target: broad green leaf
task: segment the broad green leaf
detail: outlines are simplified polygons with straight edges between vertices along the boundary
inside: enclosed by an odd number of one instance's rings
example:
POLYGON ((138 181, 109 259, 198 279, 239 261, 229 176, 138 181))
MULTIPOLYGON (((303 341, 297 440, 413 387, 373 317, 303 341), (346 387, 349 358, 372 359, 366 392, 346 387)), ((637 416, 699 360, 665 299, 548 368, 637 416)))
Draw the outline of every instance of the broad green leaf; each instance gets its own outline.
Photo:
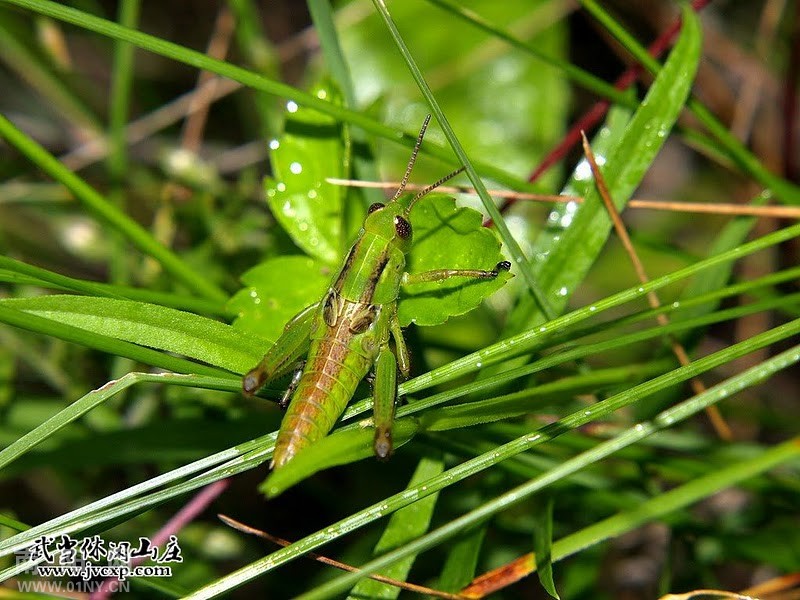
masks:
MULTIPOLYGON (((415 203, 410 215, 413 231, 413 244, 407 259, 406 269, 412 273, 444 268, 467 269, 492 269, 504 258, 500 251, 500 244, 493 231, 483 227, 480 213, 470 208, 456 207, 454 198, 432 193, 415 203)), ((239 291, 228 304, 228 308, 239 312, 236 327, 248 328, 269 339, 276 339, 285 323, 295 314, 310 304, 320 301, 336 272, 336 268, 307 257, 292 256, 269 260, 245 273, 242 278, 247 287, 239 291)), ((403 287, 397 313, 402 324, 435 325, 474 309, 484 299, 501 287, 512 275, 502 271, 497 278, 479 280, 461 277, 403 287)))
MULTIPOLYGON (((270 142, 270 158, 273 176, 265 179, 267 202, 273 215, 295 243, 308 254, 327 264, 335 264, 340 259, 344 245, 348 241, 343 239, 343 200, 347 189, 325 182, 328 177, 342 178, 348 176, 349 148, 343 126, 335 119, 290 101, 287 105, 287 116, 284 133, 280 139, 270 142)), ((339 104, 341 99, 331 84, 317 87, 311 92, 318 97, 339 104)))
POLYGON ((259 361, 268 342, 259 336, 201 316, 152 304, 107 298, 76 296, 54 295, 42 297, 0 300, 0 304, 22 311, 93 332, 145 346, 179 354, 238 373, 244 373, 259 361))
MULTIPOLYGON (((394 513, 391 517, 380 539, 374 549, 373 554, 377 556, 390 551, 422 535, 428 530, 435 506, 439 495, 434 493, 394 513)), ((347 600, 359 600, 366 598, 377 600, 393 600, 400 594, 400 588, 369 579, 363 579, 352 590, 347 600)), ((420 461, 407 487, 412 488, 442 473, 444 465, 441 460, 423 457, 420 461)), ((381 571, 380 574, 397 580, 405 581, 417 555, 410 555, 381 571)))
MULTIPOLYGON (((454 198, 433 193, 417 202, 411 210, 410 218, 413 229, 413 246, 408 258, 407 269, 411 274, 437 269, 492 269, 504 258, 500 252, 500 244, 494 232, 482 226, 482 217, 476 210, 456 206, 454 198)), ((398 309, 398 316, 403 327, 413 322, 425 326, 441 324, 450 317, 463 314, 477 307, 483 299, 501 287, 511 275, 502 271, 497 278, 476 280, 462 277, 456 277, 442 281, 425 283, 404 287, 398 309)))
MULTIPOLYGON (((259 488, 270 498, 274 497, 308 477, 319 471, 335 466, 346 464, 374 456, 373 449, 374 429, 369 427, 336 431, 299 452, 294 458, 282 467, 272 472, 259 488)), ((418 422, 411 417, 395 421, 393 425, 393 438, 395 450, 413 438, 418 428, 418 422)))
POLYGON ((312 258, 294 255, 270 259, 245 272, 241 278, 246 287, 235 294, 228 303, 227 308, 239 314, 233 325, 244 331, 252 332, 270 340, 277 340, 284 326, 292 317, 311 304, 320 301, 329 285, 334 274, 333 268, 312 258))

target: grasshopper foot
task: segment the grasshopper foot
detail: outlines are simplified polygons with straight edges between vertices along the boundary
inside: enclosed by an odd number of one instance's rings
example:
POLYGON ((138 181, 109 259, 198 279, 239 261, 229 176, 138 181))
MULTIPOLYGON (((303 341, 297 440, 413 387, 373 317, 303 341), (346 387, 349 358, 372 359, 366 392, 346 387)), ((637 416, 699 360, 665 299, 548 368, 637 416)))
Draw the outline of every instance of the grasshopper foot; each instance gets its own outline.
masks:
POLYGON ((248 372, 243 379, 242 384, 243 393, 247 396, 253 396, 263 385, 266 378, 263 372, 256 368, 248 372))
POLYGON ((374 443, 374 452, 377 458, 382 461, 388 460, 392 453, 393 447, 391 429, 385 428, 377 428, 375 432, 374 443))
POLYGON ((498 263, 497 264, 492 271, 495 277, 498 276, 500 271, 509 271, 511 267, 511 263, 505 260, 498 263))

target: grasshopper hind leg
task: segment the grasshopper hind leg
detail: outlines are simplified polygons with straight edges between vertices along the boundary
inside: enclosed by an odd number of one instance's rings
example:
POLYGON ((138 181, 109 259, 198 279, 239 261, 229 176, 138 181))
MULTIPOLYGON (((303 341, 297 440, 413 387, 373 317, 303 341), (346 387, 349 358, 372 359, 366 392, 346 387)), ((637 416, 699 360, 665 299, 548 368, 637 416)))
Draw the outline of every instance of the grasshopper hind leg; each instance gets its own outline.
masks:
POLYGON ((308 349, 313 317, 320 303, 315 303, 306 308, 295 316, 285 327, 283 333, 267 352, 257 366, 250 370, 244 377, 242 381, 242 387, 245 395, 252 396, 268 382, 290 372, 296 360, 308 349))
POLYGON ((375 431, 373 447, 376 457, 380 460, 387 460, 393 452, 392 430, 397 392, 397 360, 389 347, 386 343, 381 348, 375 363, 375 381, 373 387, 373 403, 375 431))

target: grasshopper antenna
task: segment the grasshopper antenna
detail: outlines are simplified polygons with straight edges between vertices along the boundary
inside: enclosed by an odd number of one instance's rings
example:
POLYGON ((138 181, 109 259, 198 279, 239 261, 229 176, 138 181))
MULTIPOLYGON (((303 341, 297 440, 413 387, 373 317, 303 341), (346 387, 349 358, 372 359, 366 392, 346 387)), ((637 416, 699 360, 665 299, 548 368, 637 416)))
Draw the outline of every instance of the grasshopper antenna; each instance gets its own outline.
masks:
POLYGON ((409 178, 414 165, 423 140, 424 135, 431 118, 431 114, 428 114, 425 119, 419 133, 411 156, 404 175, 402 179, 399 187, 391 200, 392 201, 396 200, 403 192, 409 178))
POLYGON ((415 195, 409 205, 409 211, 415 202, 423 197, 443 184, 464 171, 465 167, 463 166, 434 182, 423 189, 415 195))

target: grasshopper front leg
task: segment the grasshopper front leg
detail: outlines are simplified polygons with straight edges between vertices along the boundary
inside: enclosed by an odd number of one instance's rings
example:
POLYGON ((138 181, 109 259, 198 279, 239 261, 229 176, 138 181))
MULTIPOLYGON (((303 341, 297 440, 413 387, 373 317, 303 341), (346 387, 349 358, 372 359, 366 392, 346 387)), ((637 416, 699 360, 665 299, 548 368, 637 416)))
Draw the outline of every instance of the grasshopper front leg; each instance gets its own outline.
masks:
POLYGON ((479 279, 486 279, 495 278, 499 275, 500 271, 508 271, 511 266, 510 261, 501 261, 491 270, 463 269, 438 269, 415 274, 404 273, 401 283, 404 286, 427 282, 440 281, 455 277, 463 277, 479 279))
POLYGON ((248 372, 245 376, 242 383, 243 391, 247 396, 252 396, 264 385, 270 381, 287 373, 293 369, 298 358, 308 350, 313 319, 316 310, 321 303, 317 302, 304 309, 289 321, 280 337, 269 349, 257 366, 248 372))

